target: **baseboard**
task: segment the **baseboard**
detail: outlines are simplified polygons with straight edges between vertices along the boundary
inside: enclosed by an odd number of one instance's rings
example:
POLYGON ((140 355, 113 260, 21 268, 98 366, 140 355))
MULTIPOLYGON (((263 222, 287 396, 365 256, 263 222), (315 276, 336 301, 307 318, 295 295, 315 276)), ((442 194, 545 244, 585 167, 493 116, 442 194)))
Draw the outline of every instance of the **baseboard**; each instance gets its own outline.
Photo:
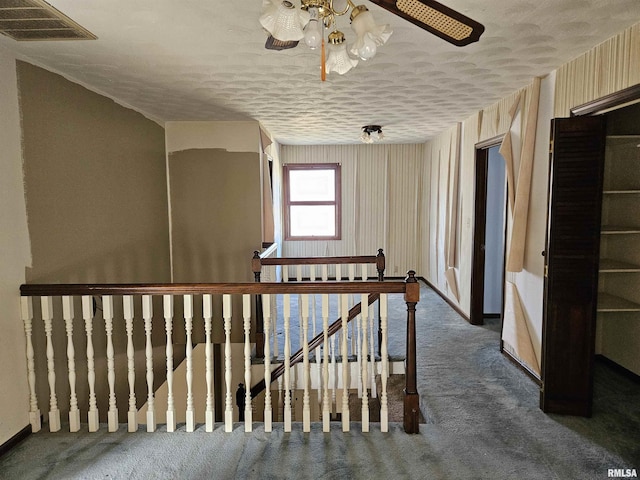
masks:
POLYGON ((534 383, 540 387, 542 386, 542 381, 536 374, 520 361, 515 357, 507 350, 503 348, 503 343, 501 339, 500 344, 500 350, 503 355, 512 363, 517 367, 531 379, 534 383))
POLYGON ((7 453, 18 444, 27 438, 32 432, 32 428, 31 424, 29 424, 7 441, 0 446, 0 457, 7 453))
POLYGON ((418 279, 424 282, 427 286, 433 290, 452 308, 465 320, 470 323, 470 318, 459 306, 450 299, 439 289, 425 278, 423 277, 418 277, 418 279))
POLYGON ((606 357, 601 354, 596 354, 595 357, 596 361, 601 362, 620 374, 636 383, 640 384, 640 375, 636 374, 636 373, 629 370, 621 365, 610 359, 606 357))

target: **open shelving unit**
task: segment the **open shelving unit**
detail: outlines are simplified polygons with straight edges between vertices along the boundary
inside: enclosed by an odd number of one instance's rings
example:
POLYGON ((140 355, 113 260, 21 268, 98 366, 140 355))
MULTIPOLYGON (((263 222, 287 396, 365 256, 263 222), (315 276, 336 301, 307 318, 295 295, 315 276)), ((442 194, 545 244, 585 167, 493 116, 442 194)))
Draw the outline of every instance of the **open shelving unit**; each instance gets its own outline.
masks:
POLYGON ((597 344, 603 355, 628 368, 637 365, 637 339, 633 341, 640 327, 640 135, 608 135, 606 143, 604 179, 602 203, 602 220, 599 271, 597 344))

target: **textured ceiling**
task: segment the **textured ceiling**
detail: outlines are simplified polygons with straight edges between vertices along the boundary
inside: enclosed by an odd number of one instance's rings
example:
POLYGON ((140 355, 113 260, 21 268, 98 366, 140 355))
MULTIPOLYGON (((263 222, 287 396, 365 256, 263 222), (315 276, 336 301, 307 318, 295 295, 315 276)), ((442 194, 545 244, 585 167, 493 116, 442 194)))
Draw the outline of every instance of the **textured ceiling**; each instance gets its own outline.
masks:
MULTIPOLYGON (((484 24, 486 29, 479 42, 462 48, 455 47, 365 0, 379 23, 390 23, 394 31, 388 43, 379 49, 377 56, 343 76, 328 74, 326 83, 320 81, 319 53, 302 46, 281 52, 264 50, 266 35, 258 23, 263 0, 52 0, 48 2, 99 37, 94 41, 18 42, 0 35, 0 44, 28 61, 46 67, 137 110, 158 121, 183 120, 259 120, 281 144, 319 144, 358 143, 361 126, 368 124, 382 124, 387 143, 421 143, 530 82, 534 76, 544 75, 640 20, 640 0, 440 0, 447 5, 484 24)), ((353 37, 347 18, 340 17, 337 24, 350 41, 353 37)))

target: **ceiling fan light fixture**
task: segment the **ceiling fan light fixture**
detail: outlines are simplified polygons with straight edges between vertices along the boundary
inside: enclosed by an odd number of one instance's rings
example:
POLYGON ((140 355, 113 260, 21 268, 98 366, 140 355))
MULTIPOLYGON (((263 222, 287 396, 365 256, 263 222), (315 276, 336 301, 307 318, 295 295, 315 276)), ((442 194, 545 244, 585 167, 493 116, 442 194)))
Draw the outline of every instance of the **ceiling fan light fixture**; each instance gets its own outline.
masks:
POLYGON ((333 72, 343 75, 356 66, 358 63, 358 59, 352 59, 348 54, 343 33, 339 31, 335 31, 328 35, 329 46, 328 47, 329 52, 326 62, 326 70, 328 73, 333 72))
POLYGON ((276 39, 284 42, 291 41, 298 41, 303 39, 305 35, 303 29, 309 23, 310 15, 308 11, 296 8, 292 2, 288 0, 264 0, 263 5, 263 12, 260 18, 261 25, 276 39))
POLYGON ((377 47, 385 44, 393 32, 388 24, 382 25, 377 25, 371 12, 363 5, 359 5, 354 8, 350 16, 352 29, 358 37, 350 49, 351 54, 357 56, 363 60, 367 60, 374 57, 377 52, 377 47))

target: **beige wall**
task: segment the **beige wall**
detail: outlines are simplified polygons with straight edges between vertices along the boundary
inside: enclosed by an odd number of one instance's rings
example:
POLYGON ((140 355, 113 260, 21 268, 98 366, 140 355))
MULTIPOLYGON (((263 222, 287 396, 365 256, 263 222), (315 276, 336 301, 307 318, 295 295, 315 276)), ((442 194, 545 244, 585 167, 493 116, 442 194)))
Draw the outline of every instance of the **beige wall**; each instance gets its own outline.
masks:
POLYGON ((166 180, 163 128, 139 114, 50 72, 19 61, 18 70, 23 133, 25 182, 33 265, 26 278, 31 283, 161 282, 170 280, 166 180))
POLYGON ((421 222, 427 218, 420 210, 420 200, 422 196, 422 178, 415 172, 420 172, 424 165, 423 157, 424 145, 353 145, 281 146, 281 159, 283 164, 292 163, 341 163, 342 199, 342 239, 333 241, 284 241, 282 256, 376 255, 378 248, 384 248, 386 257, 386 276, 397 276, 404 277, 409 269, 416 270, 419 276, 423 275, 420 265, 421 247, 418 234, 421 222))
POLYGON ((18 288, 24 281, 24 268, 30 264, 29 242, 23 184, 20 137, 20 120, 18 102, 15 60, 12 54, 0 48, 0 167, 0 331, 0 386, 0 446, 29 424, 28 409, 28 391, 26 378, 25 339, 19 310, 20 301, 18 288))
POLYGON ((230 152, 220 149, 193 149, 170 153, 169 158, 174 282, 222 282, 253 281, 251 266, 252 253, 261 246, 261 217, 260 172, 259 155, 255 153, 230 152))

